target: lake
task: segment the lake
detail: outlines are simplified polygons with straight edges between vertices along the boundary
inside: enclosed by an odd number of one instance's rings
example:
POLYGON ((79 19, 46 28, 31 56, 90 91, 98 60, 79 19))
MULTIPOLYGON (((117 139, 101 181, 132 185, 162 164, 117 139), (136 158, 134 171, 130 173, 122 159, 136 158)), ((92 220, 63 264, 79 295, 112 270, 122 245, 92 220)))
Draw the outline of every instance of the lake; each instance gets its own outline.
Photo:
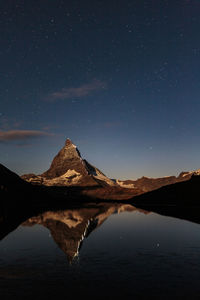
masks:
POLYGON ((9 225, 12 221, 1 222, 2 229, 0 247, 0 293, 1 299, 31 299, 56 298, 76 299, 86 297, 97 299, 146 299, 150 298, 159 299, 199 299, 200 287, 200 224, 181 219, 162 215, 127 205, 103 203, 85 205, 79 208, 48 211, 24 220, 22 224, 17 224, 15 219, 13 227, 9 225))

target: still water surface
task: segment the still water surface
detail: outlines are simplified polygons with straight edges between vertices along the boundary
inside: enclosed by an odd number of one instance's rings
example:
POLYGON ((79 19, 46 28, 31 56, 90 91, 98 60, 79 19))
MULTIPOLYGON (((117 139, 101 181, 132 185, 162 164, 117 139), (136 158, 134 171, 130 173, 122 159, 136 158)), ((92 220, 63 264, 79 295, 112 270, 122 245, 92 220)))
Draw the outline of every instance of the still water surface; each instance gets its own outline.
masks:
POLYGON ((71 299, 77 299, 83 296, 96 299, 146 299, 150 298, 159 299, 199 299, 200 291, 200 225, 191 222, 136 209, 128 205, 106 205, 102 208, 94 207, 85 209, 69 210, 54 212, 47 212, 28 220, 1 240, 0 245, 0 293, 1 299, 14 299, 18 297, 26 299, 62 298, 71 299))

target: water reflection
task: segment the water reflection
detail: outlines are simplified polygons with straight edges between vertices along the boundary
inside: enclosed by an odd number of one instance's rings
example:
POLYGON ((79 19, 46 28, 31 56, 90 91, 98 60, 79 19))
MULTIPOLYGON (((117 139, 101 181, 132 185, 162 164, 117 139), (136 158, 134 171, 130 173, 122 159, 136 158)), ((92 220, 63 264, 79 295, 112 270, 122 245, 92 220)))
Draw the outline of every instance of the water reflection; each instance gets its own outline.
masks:
POLYGON ((59 247, 66 255, 70 263, 78 254, 81 248, 84 239, 88 237, 90 233, 103 224, 104 221, 111 215, 115 213, 118 214, 122 212, 128 211, 130 212, 138 210, 141 211, 140 209, 136 209, 133 205, 128 205, 103 203, 101 204, 90 204, 84 207, 76 209, 72 209, 57 211, 48 211, 38 215, 39 216, 32 217, 23 223, 23 226, 32 226, 36 224, 42 225, 50 230, 51 235, 53 239, 59 247))
POLYGON ((0 219, 0 235, 2 240, 0 244, 0 292, 2 299, 31 299, 53 297, 73 296, 74 300, 84 296, 88 298, 94 295, 96 299, 108 298, 113 299, 146 299, 146 295, 155 299, 198 299, 200 290, 199 285, 200 270, 199 265, 200 242, 199 237, 199 225, 179 220, 183 217, 188 220, 198 222, 198 208, 185 209, 178 207, 154 207, 146 209, 136 208, 130 204, 110 203, 86 204, 79 206, 64 207, 55 209, 49 207, 12 210, 6 209, 0 219), (163 217, 163 214, 179 217, 179 219, 163 217), (157 214, 150 212, 157 209, 157 214))
POLYGON ((20 225, 31 227, 35 225, 41 225, 48 229, 54 241, 58 246, 66 255, 69 262, 72 262, 74 258, 78 255, 84 240, 92 232, 103 224, 106 219, 113 214, 119 214, 122 212, 130 212, 137 211, 144 214, 148 214, 151 212, 155 212, 161 215, 170 216, 195 222, 200 224, 200 219, 199 208, 193 207, 188 208, 173 206, 164 206, 160 207, 156 206, 150 207, 146 206, 141 208, 137 207, 137 208, 130 204, 112 203, 86 203, 78 207, 71 207, 59 209, 41 208, 25 208, 18 211, 8 210, 4 210, 5 213, 0 216, 0 238, 1 240, 20 225))

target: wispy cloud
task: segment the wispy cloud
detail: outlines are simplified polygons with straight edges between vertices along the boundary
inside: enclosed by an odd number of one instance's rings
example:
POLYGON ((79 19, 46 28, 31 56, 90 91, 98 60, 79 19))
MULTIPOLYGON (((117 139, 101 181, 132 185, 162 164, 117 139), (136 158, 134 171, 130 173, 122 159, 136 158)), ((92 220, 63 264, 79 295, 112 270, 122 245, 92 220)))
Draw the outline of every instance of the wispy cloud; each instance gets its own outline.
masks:
POLYGON ((43 131, 31 130, 10 130, 8 131, 0 131, 0 142, 15 141, 22 141, 34 138, 48 136, 53 135, 51 134, 43 131))
POLYGON ((64 88, 59 91, 49 94, 46 98, 46 100, 53 101, 66 99, 81 98, 86 96, 89 95, 95 91, 105 89, 106 85, 105 82, 103 82, 99 80, 95 80, 90 83, 82 85, 78 87, 64 88))

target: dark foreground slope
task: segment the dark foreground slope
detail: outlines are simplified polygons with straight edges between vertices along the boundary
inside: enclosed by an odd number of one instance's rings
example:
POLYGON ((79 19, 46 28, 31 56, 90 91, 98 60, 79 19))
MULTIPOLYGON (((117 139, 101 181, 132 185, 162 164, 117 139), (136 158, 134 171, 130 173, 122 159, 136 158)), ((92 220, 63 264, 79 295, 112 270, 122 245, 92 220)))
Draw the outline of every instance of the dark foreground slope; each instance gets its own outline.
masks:
POLYGON ((162 215, 169 216, 186 220, 197 223, 200 223, 200 198, 199 194, 200 180, 200 176, 193 176, 190 180, 183 182, 178 183, 163 187, 157 190, 146 193, 142 195, 137 196, 131 199, 131 204, 138 208, 157 213, 162 215))
POLYGON ((29 183, 20 178, 19 176, 1 164, 0 165, 0 196, 1 196, 0 200, 0 204, 6 203, 7 205, 16 203, 15 204, 19 203, 23 200, 28 198, 29 199, 35 199, 40 193, 40 188, 36 187, 36 188, 29 183))

